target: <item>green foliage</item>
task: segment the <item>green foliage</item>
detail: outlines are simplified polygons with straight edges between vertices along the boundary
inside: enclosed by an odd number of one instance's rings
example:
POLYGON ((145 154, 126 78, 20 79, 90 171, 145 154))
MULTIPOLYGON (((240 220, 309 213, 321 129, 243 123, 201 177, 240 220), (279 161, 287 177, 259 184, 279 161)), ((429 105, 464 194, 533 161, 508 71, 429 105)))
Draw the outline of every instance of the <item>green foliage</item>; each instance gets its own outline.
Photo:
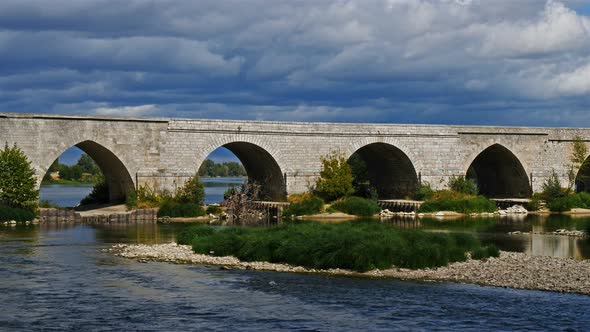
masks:
POLYGON ((174 199, 176 202, 183 203, 192 203, 200 205, 203 205, 205 195, 203 183, 200 180, 198 174, 196 174, 185 182, 184 186, 178 189, 175 194, 174 199))
POLYGON ((6 144, 3 150, 0 150, 0 203, 8 206, 22 209, 32 211, 36 210, 39 196, 39 192, 36 188, 36 183, 35 172, 30 162, 22 150, 15 145, 11 148, 6 144))
POLYGON ((86 197, 82 199, 80 203, 81 205, 96 204, 102 204, 109 203, 110 199, 109 187, 107 182, 103 179, 104 180, 96 184, 95 184, 92 190, 86 197))
POLYGON ((307 215, 311 215, 321 213, 324 205, 324 201, 320 198, 312 195, 308 195, 297 202, 293 202, 283 211, 283 215, 288 216, 294 215, 298 216, 307 215))
POLYGON ((192 235, 192 247, 196 253, 220 256, 234 256, 244 261, 266 261, 276 263, 284 263, 318 269, 341 268, 362 272, 374 269, 386 269, 392 266, 407 268, 421 268, 443 266, 451 262, 466 260, 466 253, 480 249, 480 244, 473 236, 466 234, 424 232, 420 230, 399 230, 378 222, 349 222, 336 224, 301 223, 283 225, 271 228, 245 228, 231 227, 220 229, 203 226, 188 230, 179 237, 179 243, 187 243, 192 235))
POLYGON ((413 199, 420 201, 428 200, 428 199, 432 198, 435 193, 435 192, 431 187, 429 183, 426 182, 419 185, 418 186, 413 196, 413 199))
POLYGON ((581 208, 590 209, 590 193, 583 192, 560 197, 547 202, 547 206, 551 212, 563 212, 568 211, 574 208, 581 208))
POLYGON ((528 205, 527 209, 530 211, 537 211, 541 208, 542 194, 540 193, 534 193, 528 205))
POLYGON ((471 253, 471 258, 473 259, 480 260, 485 259, 491 257, 499 257, 500 253, 498 248, 494 245, 488 245, 490 246, 481 247, 474 249, 471 253))
POLYGON ((432 198, 424 202, 420 207, 419 212, 430 213, 428 212, 445 211, 453 211, 461 213, 473 213, 492 212, 496 211, 496 204, 492 201, 482 196, 477 196, 469 195, 453 191, 446 190, 436 192, 432 197, 432 198))
POLYGON ((184 203, 173 201, 165 201, 160 207, 158 211, 158 217, 195 217, 203 216, 206 214, 204 210, 200 204, 192 203, 184 203))
POLYGON ((206 209, 206 213, 209 214, 214 214, 214 215, 218 214, 222 212, 222 208, 220 206, 216 205, 208 205, 206 209))
POLYGON ((91 183, 98 184, 105 180, 101 170, 92 158, 88 154, 83 153, 78 160, 76 164, 71 166, 59 163, 59 159, 56 159, 50 167, 43 179, 44 182, 65 184, 74 183, 91 183), (59 172, 59 180, 53 180, 49 175, 53 172, 59 172))
POLYGON ((352 197, 343 198, 333 203, 331 207, 338 211, 353 215, 360 216, 372 216, 377 213, 381 212, 381 209, 375 200, 367 199, 359 197, 352 196, 352 197))
POLYGON ((570 159, 570 163, 568 173, 568 193, 573 188, 576 178, 579 173, 584 173, 585 169, 588 167, 588 163, 586 163, 586 159, 588 155, 588 149, 583 139, 579 136, 575 136, 572 142, 570 159))
POLYGON ((469 179, 462 176, 452 176, 449 180, 448 186, 450 190, 468 195, 478 195, 478 190, 476 182, 472 179, 469 179))
POLYGON ((36 213, 28 209, 24 209, 13 207, 2 205, 0 205, 0 221, 4 222, 5 221, 9 221, 13 220, 18 221, 30 221, 36 218, 36 213))
POLYGON ((548 204, 554 200, 565 196, 567 194, 563 190, 557 173, 553 169, 551 176, 543 183, 542 190, 542 197, 548 204))
POLYGON ((353 178, 353 185, 354 191, 352 195, 365 198, 376 199, 378 198, 378 194, 376 189, 371 184, 367 164, 357 152, 349 158, 347 162, 350 166, 352 172, 353 178))
POLYGON ((327 202, 331 202, 335 200, 349 195, 354 192, 353 183, 353 177, 351 168, 346 159, 341 155, 334 153, 321 158, 322 166, 319 177, 315 185, 315 193, 327 202))
POLYGON ((212 160, 208 159, 203 162, 203 163, 199 169, 198 174, 203 177, 233 177, 246 176, 247 174, 245 168, 241 164, 237 162, 232 162, 216 163, 212 160))
POLYGON ((148 185, 141 185, 136 191, 132 191, 127 194, 126 199, 126 204, 128 208, 136 208, 140 209, 147 208, 153 208, 158 207, 164 202, 172 199, 168 193, 159 193, 154 190, 148 185))
POLYGON ((194 225, 186 228, 180 232, 177 236, 177 243, 183 245, 188 245, 192 244, 193 239, 198 236, 209 236, 214 234, 215 229, 207 225, 199 224, 198 225, 194 225))

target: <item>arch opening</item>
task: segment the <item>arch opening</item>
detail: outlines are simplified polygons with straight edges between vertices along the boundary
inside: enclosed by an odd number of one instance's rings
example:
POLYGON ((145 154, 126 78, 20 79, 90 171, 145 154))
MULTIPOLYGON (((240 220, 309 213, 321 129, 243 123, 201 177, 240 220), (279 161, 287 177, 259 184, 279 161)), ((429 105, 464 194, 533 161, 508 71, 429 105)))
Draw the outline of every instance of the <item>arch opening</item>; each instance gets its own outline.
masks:
POLYGON ((228 143, 215 150, 201 165, 199 173, 203 175, 203 168, 207 163, 212 165, 216 162, 211 161, 212 154, 225 148, 238 159, 245 171, 248 181, 260 185, 260 200, 273 201, 285 201, 287 195, 285 178, 278 164, 271 154, 261 147, 251 143, 241 141, 228 143))
POLYGON ((469 167, 466 174, 466 178, 474 180, 478 186, 479 194, 483 195, 490 198, 523 198, 532 196, 532 191, 526 171, 516 156, 511 151, 499 144, 494 144, 481 152, 473 161, 469 167))
POLYGON ((419 182, 418 176, 412 163, 408 156, 401 150, 392 145, 384 143, 374 143, 363 146, 352 154, 348 161, 353 171, 356 195, 364 196, 368 196, 368 190, 375 189, 378 199, 385 199, 406 198, 414 194, 419 182))
MULTIPOLYGON (((108 202, 100 202, 114 204, 124 202, 128 193, 134 189, 134 184, 131 176, 127 169, 120 159, 111 151, 98 143, 91 141, 84 141, 75 145, 71 148, 65 151, 55 160, 43 178, 45 183, 51 178, 50 173, 53 173, 55 165, 59 165, 60 158, 67 152, 72 155, 70 158, 76 158, 70 161, 71 165, 65 165, 72 173, 68 178, 68 182, 77 183, 91 183, 95 178, 89 181, 88 176, 94 177, 98 176, 103 178, 108 187, 108 202), (99 169, 91 174, 85 173, 85 164, 89 167, 96 167, 99 169), (77 159, 77 163, 73 162, 77 159), (74 147, 79 149, 72 149, 74 147)), ((57 179, 59 179, 59 172, 57 172, 57 179)), ((52 198, 47 200, 53 201, 52 198)), ((80 200, 84 198, 80 196, 80 200)), ((58 184, 62 182, 57 181, 58 184)))
POLYGON ((580 167, 576 175, 574 184, 575 192, 590 192, 590 157, 588 157, 583 163, 580 167))

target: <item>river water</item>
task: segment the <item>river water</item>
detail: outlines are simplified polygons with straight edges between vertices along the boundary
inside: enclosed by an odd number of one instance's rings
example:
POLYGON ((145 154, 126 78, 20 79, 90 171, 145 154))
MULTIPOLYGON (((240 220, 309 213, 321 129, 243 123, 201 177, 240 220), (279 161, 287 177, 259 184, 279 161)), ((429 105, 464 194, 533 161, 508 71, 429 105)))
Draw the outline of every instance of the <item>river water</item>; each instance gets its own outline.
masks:
POLYGON ((175 234, 186 225, 146 224, 100 226, 54 224, 30 226, 0 227, 0 331, 181 331, 192 330, 229 331, 233 330, 254 331, 298 330, 321 331, 460 330, 557 330, 584 331, 590 326, 590 315, 587 311, 590 300, 589 296, 444 283, 424 283, 254 271, 224 270, 215 267, 182 265, 155 262, 145 263, 119 258, 101 251, 115 243, 163 243, 175 240, 175 234))

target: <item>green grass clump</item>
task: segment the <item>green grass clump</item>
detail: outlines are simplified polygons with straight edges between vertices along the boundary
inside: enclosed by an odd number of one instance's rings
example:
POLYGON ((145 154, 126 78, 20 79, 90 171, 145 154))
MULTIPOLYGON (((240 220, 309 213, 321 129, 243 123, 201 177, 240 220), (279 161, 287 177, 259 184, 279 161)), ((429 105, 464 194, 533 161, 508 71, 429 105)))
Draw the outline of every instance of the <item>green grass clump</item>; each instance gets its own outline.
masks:
POLYGON ((324 202, 320 197, 310 195, 306 195, 306 196, 297 201, 293 202, 283 211, 283 215, 288 216, 294 215, 298 216, 307 215, 311 215, 319 213, 323 210, 324 202))
POLYGON ((180 203, 173 201, 169 201, 163 203, 158 211, 158 217, 165 217, 163 216, 172 217, 195 217, 204 216, 206 213, 201 205, 193 203, 180 203))
POLYGON ((568 211, 574 208, 583 208, 587 209, 590 208, 590 193, 585 192, 582 192, 560 197, 547 202, 547 206, 551 212, 563 212, 568 211))
POLYGON ((424 202, 420 207, 419 212, 430 213, 428 212, 445 211, 453 211, 461 213, 473 213, 492 212, 496 211, 496 204, 492 201, 482 196, 475 196, 446 190, 444 191, 440 191, 435 193, 432 198, 424 202))
POLYGON ((333 203, 331 207, 338 211, 353 215, 360 216, 372 216, 377 213, 381 212, 381 209, 375 200, 368 199, 359 197, 351 196, 339 200, 333 203))
POLYGON ((215 229, 207 225, 193 225, 181 231, 177 236, 176 240, 178 244, 186 245, 190 245, 195 237, 200 236, 208 236, 214 233, 215 229))
POLYGON ((188 243, 192 236, 192 247, 196 253, 223 256, 232 255, 243 261, 263 261, 288 264, 321 269, 338 268, 349 269, 362 272, 374 269, 385 269, 394 266, 409 268, 421 268, 443 266, 451 262, 466 260, 466 253, 481 249, 479 242, 469 234, 424 232, 420 230, 400 230, 378 222, 372 221, 336 224, 301 223, 283 225, 271 228, 248 228, 232 227, 217 229, 207 226, 201 226, 189 229, 179 235, 178 243, 188 243))
POLYGON ((31 211, 13 207, 6 206, 4 205, 0 205, 0 221, 9 221, 13 220, 18 221, 30 221, 36 218, 36 213, 31 211))
POLYGON ((479 260, 484 259, 491 257, 499 257, 500 253, 498 248, 494 245, 488 245, 490 246, 480 247, 476 249, 471 252, 471 258, 479 260))

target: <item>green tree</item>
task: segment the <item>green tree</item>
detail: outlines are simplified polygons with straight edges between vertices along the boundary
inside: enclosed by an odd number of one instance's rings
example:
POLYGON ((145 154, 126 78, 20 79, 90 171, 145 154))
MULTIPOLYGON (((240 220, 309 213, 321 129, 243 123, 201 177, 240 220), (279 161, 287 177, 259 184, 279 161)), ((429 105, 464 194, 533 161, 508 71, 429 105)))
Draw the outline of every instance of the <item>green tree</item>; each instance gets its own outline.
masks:
POLYGON ((461 193, 469 195, 478 195, 478 188, 476 183, 473 179, 469 179, 462 176, 452 176, 449 180, 448 186, 450 190, 461 193))
POLYGON ((333 153, 321 158, 322 165, 322 169, 320 172, 320 177, 316 180, 315 191, 318 196, 329 202, 336 200, 336 199, 350 195, 354 192, 352 171, 350 166, 344 156, 336 153, 333 153))
POLYGON ((175 200, 179 203, 192 203, 200 205, 203 205, 205 196, 204 187, 203 183, 201 182, 198 173, 185 182, 184 187, 178 188, 175 194, 175 200))
POLYGON ((586 159, 588 155, 588 149, 583 139, 579 136, 575 136, 572 142, 569 168, 568 171, 568 192, 571 191, 575 183, 578 174, 583 174, 584 170, 588 168, 588 163, 586 163, 586 159))
POLYGON ((0 151, 0 203, 13 207, 25 209, 32 211, 36 209, 38 204, 39 192, 36 188, 36 181, 35 172, 29 160, 22 150, 15 145, 11 148, 6 143, 4 149, 0 151))
POLYGON ((100 169, 93 159, 87 154, 83 153, 80 157, 77 163, 77 164, 80 168, 82 173, 88 173, 93 175, 97 175, 101 173, 102 173, 100 169))
POLYGON ((205 160, 199 169, 198 173, 199 173, 200 176, 208 177, 215 176, 213 175, 213 171, 215 164, 216 163, 212 160, 208 159, 206 160, 205 160))

